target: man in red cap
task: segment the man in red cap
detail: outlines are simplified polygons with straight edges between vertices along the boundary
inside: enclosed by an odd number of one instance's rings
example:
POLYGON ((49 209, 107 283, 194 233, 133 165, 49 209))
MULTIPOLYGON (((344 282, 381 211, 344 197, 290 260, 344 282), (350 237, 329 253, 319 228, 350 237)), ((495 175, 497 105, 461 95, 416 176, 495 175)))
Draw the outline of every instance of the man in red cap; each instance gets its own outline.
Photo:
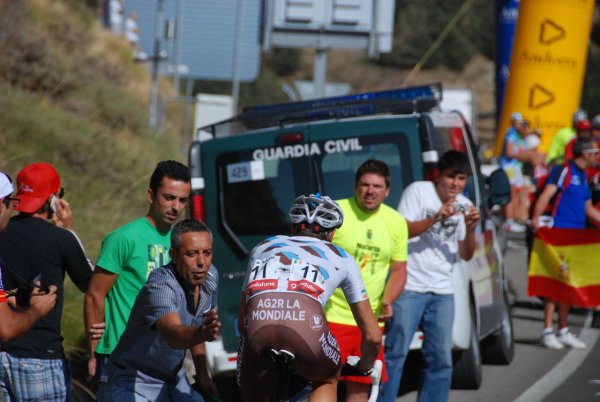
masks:
POLYGON ((63 304, 63 283, 66 272, 77 287, 83 292, 87 289, 93 266, 89 262, 78 239, 72 230, 72 211, 67 201, 61 198, 64 193, 59 174, 50 163, 32 163, 22 169, 17 176, 18 215, 11 218, 4 233, 0 233, 0 250, 7 289, 29 286, 33 278, 39 279, 42 285, 56 286, 57 301, 56 306, 24 335, 12 341, 3 343, 0 355, 0 386, 4 395, 11 395, 16 400, 62 401, 69 400, 70 386, 69 369, 62 346, 61 323, 63 304))
MULTIPOLYGON (((45 293, 40 292, 39 288, 33 289, 29 307, 23 309, 17 310, 10 307, 7 298, 13 295, 5 293, 2 278, 2 271, 0 270, 0 323, 0 341, 5 342, 14 338, 26 332, 42 317, 48 314, 56 302, 56 287, 52 286, 49 292, 45 293)), ((18 205, 19 199, 12 197, 13 193, 13 185, 9 176, 4 173, 0 172, 0 232, 3 232, 9 221, 14 206, 18 205)), ((0 269, 2 264, 2 260, 0 260, 0 269)))
POLYGON ((569 141, 565 147, 565 160, 571 160, 574 158, 573 151, 573 145, 578 139, 584 141, 589 141, 593 139, 592 134, 592 125, 590 120, 584 119, 576 122, 575 127, 575 131, 576 135, 569 141))

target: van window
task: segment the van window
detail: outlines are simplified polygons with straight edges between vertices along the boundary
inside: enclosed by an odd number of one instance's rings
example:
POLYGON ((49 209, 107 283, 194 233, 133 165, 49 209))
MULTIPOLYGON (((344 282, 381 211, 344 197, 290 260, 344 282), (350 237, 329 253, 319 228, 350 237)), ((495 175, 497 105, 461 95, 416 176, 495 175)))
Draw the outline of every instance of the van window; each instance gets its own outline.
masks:
POLYGON ((391 180, 390 196, 386 199, 386 203, 395 208, 399 201, 401 192, 406 184, 414 180, 408 143, 405 134, 388 134, 356 137, 353 149, 338 149, 328 140, 316 142, 308 149, 304 143, 301 149, 312 150, 318 147, 322 152, 304 152, 277 157, 267 153, 257 153, 256 148, 222 154, 217 159, 219 178, 219 190, 222 197, 220 213, 228 225, 237 235, 262 236, 277 234, 285 234, 289 232, 288 207, 298 195, 320 192, 336 199, 352 197, 354 193, 354 181, 355 173, 359 165, 369 159, 380 159, 390 166, 391 180), (262 155, 262 159, 255 159, 258 155, 262 155))
POLYGON ((436 134, 437 138, 440 142, 442 149, 438 150, 441 154, 449 150, 456 150, 466 154, 468 149, 465 138, 465 130, 464 123, 460 115, 451 113, 431 113, 430 116, 434 124, 436 134))
POLYGON ((385 202, 395 208, 399 201, 401 192, 405 186, 413 180, 409 154, 406 147, 398 147, 398 137, 395 142, 377 143, 363 146, 363 151, 357 152, 329 154, 324 157, 321 162, 321 169, 323 177, 323 183, 324 193, 335 199, 351 198, 354 194, 355 175, 358 168, 365 160, 376 159, 384 162, 390 167, 390 194, 385 202))
POLYGON ((289 232, 288 208, 295 197, 306 192, 309 187, 309 167, 307 158, 263 160, 255 161, 251 159, 252 150, 222 154, 217 161, 219 173, 219 188, 223 198, 222 207, 223 218, 234 232, 239 235, 265 235, 289 232))

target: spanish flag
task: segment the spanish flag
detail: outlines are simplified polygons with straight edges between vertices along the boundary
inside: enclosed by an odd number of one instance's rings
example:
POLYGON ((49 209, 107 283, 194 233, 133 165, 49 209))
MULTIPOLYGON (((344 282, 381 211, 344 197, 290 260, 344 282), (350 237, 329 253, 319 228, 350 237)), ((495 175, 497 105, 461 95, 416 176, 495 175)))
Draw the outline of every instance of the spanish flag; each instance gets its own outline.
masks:
POLYGON ((591 307, 600 305, 600 230, 594 228, 590 229, 575 229, 541 228, 536 231, 529 263, 528 295, 533 296, 538 296, 582 307, 591 307))

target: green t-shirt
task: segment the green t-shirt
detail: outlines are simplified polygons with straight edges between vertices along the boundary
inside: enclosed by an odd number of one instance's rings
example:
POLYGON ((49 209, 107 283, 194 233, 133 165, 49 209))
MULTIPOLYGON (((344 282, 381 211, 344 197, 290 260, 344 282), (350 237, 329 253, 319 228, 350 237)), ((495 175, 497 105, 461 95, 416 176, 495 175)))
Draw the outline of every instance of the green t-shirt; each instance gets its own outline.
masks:
POLYGON ((97 266, 119 276, 105 299, 105 320, 106 326, 104 334, 99 342, 96 352, 104 354, 111 354, 115 348, 126 326, 132 308, 137 296, 151 271, 170 262, 169 250, 170 246, 170 231, 162 235, 145 217, 133 221, 108 234, 103 241, 97 266))
MULTIPOLYGON (((408 231, 406 221, 397 211, 382 203, 375 213, 366 213, 359 209, 354 198, 338 201, 344 213, 344 221, 342 227, 336 230, 333 242, 344 249, 353 256, 359 266, 373 312, 377 316, 380 310, 381 300, 392 261, 407 261, 407 249, 408 231)), ((328 322, 350 325, 356 325, 353 315, 341 289, 336 289, 325 308, 326 315, 328 322)))

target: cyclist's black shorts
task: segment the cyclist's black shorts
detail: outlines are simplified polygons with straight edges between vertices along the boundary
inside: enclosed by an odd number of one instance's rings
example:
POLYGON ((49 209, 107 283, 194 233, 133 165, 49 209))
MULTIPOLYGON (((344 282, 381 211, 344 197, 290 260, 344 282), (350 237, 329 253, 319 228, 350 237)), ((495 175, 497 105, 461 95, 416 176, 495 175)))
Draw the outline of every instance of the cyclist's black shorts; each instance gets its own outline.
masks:
POLYGON ((270 349, 284 349, 294 354, 293 372, 309 380, 324 381, 337 378, 341 365, 341 355, 337 341, 330 332, 321 304, 317 301, 305 295, 290 293, 269 292, 257 295, 248 301, 242 325, 242 330, 238 355, 237 371, 238 381, 244 401, 266 401, 273 397, 279 380, 278 371, 268 353, 270 349))

